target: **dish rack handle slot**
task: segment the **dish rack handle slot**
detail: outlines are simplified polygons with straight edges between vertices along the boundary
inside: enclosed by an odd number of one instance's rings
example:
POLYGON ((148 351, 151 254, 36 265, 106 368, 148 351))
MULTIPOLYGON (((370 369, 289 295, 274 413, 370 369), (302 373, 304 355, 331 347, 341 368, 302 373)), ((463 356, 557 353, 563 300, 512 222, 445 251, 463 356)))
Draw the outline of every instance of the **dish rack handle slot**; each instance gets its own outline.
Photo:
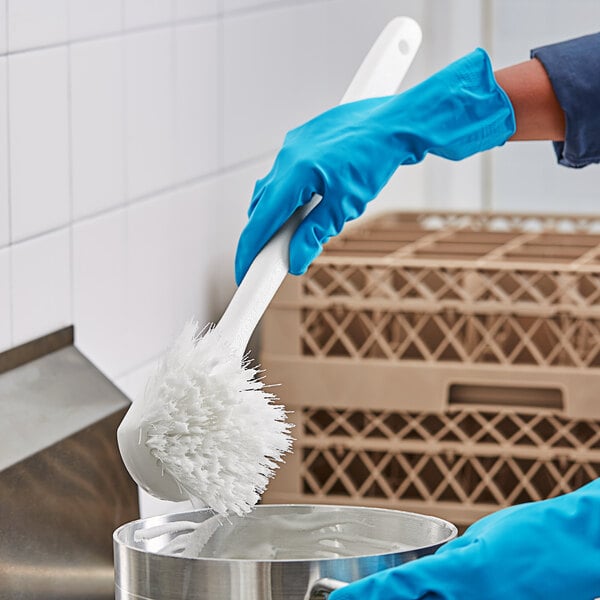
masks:
POLYGON ((547 409, 564 412, 564 397, 562 389, 555 387, 516 386, 469 384, 453 384, 449 386, 448 401, 449 406, 459 406, 472 405, 508 408, 521 407, 539 409, 547 409))

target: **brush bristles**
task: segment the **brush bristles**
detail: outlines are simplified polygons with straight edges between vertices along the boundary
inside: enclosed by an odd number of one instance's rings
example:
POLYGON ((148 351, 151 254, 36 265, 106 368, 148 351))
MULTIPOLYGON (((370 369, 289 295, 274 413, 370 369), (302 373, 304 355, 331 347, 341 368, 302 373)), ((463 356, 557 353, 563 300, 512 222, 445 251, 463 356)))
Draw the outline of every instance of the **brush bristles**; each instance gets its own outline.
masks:
POLYGON ((285 407, 274 403, 278 398, 264 389, 264 383, 256 378, 258 369, 239 359, 223 340, 210 328, 199 333, 197 322, 190 322, 162 360, 157 371, 148 382, 145 393, 146 410, 144 424, 147 431, 146 445, 165 470, 170 473, 192 500, 198 500, 218 513, 233 513, 240 515, 249 511, 259 500, 283 455, 291 449, 290 424, 286 422, 285 407))

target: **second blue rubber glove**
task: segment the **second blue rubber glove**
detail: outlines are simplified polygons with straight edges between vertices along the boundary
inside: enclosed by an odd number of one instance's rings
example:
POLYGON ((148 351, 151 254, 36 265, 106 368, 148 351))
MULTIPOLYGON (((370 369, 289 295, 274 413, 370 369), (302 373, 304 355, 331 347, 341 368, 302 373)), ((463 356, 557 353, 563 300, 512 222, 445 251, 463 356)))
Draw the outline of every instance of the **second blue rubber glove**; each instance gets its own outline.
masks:
POLYGON ((515 131, 514 113, 508 97, 496 83, 488 55, 479 48, 413 88, 399 95, 358 101, 336 107, 289 132, 269 174, 257 182, 249 211, 249 220, 240 237, 236 258, 236 279, 239 284, 256 255, 298 207, 308 202, 315 192, 324 198, 300 225, 290 243, 290 273, 302 274, 318 254, 327 240, 341 232, 345 222, 360 217, 369 201, 375 198, 399 166, 419 163, 429 152, 456 161, 504 143, 515 131))
POLYGON ((592 600, 600 598, 600 478, 576 491, 553 499, 511 507, 492 514, 475 523, 460 537, 445 545, 434 554, 365 578, 332 593, 328 600, 592 600))

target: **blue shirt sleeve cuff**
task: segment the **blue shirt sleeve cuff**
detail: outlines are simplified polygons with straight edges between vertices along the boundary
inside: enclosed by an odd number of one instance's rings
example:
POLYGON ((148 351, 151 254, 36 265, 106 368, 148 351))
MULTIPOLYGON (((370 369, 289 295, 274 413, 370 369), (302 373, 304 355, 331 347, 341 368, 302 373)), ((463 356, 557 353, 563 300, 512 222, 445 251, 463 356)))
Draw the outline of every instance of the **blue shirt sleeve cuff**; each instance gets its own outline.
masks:
POLYGON ((580 168, 592 163, 600 163, 600 32, 571 40, 533 49, 530 57, 539 59, 548 74, 558 100, 565 114, 566 125, 565 140, 553 143, 559 163, 569 167, 580 168))

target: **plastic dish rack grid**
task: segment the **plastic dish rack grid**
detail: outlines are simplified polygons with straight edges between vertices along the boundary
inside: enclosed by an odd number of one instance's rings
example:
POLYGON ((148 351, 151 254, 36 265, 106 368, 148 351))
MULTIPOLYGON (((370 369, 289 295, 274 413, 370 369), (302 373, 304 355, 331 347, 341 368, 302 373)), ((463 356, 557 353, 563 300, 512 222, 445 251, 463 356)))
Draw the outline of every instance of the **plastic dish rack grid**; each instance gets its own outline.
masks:
POLYGON ((600 216, 536 215, 428 212, 388 214, 360 222, 329 244, 304 277, 288 277, 264 317, 262 362, 270 382, 283 382, 278 391, 295 424, 295 450, 268 489, 265 502, 343 503, 396 508, 438 515, 464 525, 498 508, 571 491, 600 476, 600 216))

